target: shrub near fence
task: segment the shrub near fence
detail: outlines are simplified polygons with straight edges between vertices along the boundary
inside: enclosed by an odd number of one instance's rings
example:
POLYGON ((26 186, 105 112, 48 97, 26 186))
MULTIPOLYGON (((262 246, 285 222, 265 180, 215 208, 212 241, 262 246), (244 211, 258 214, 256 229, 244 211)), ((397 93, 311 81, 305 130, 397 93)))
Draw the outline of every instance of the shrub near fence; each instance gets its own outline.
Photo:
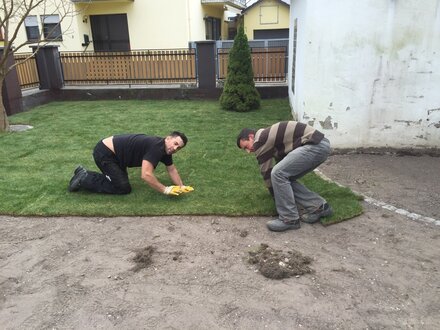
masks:
POLYGON ((35 57, 32 53, 25 53, 21 54, 15 54, 14 57, 16 64, 16 69, 18 77, 19 82, 22 89, 37 87, 39 86, 39 79, 37 67, 35 57))
POLYGON ((174 50, 154 50, 123 52, 64 52, 60 53, 60 57, 64 75, 65 85, 80 84, 149 84, 172 83, 196 83, 197 78, 195 64, 195 49, 176 49, 174 50))

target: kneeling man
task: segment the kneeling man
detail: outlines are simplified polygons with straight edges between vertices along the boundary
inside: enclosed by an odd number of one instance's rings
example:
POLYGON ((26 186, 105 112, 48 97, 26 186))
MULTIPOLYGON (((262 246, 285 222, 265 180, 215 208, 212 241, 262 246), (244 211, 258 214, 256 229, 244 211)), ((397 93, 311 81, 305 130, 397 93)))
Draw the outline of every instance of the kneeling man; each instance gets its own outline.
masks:
POLYGON ((127 168, 134 167, 141 167, 141 178, 151 187, 157 191, 169 195, 177 195, 194 190, 192 188, 184 185, 176 168, 173 163, 172 155, 185 146, 188 140, 185 134, 175 131, 164 138, 156 136, 148 136, 144 134, 127 134, 110 136, 100 141, 94 148, 93 155, 96 164, 102 173, 90 171, 81 166, 77 167, 71 180, 68 189, 71 192, 77 191, 81 189, 97 193, 120 194, 127 194, 131 192, 131 186, 128 179, 127 168), (174 184, 173 186, 165 186, 154 175, 154 171, 159 162, 162 162, 166 167, 169 176, 174 184))

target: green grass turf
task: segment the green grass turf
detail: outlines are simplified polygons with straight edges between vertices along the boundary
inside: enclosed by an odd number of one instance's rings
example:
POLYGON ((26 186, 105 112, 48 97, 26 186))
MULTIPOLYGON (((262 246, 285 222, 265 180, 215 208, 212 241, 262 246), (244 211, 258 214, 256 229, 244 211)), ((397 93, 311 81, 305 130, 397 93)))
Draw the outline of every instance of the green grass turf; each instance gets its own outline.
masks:
MULTIPOLYGON (((265 188, 254 156, 239 150, 236 145, 236 137, 242 127, 261 128, 278 121, 292 119, 288 99, 263 100, 261 110, 247 113, 228 112, 221 110, 217 101, 180 101, 173 100, 55 102, 9 117, 11 124, 28 124, 35 128, 24 132, 11 132, 0 134, 0 214, 49 216, 68 215, 95 216, 148 215, 206 215, 210 214, 234 216, 255 215, 272 215, 276 213, 273 200, 265 188), (110 135, 125 133, 143 133, 151 135, 164 136, 174 130, 183 131, 189 138, 189 144, 174 156, 174 161, 185 184, 195 187, 195 192, 176 197, 170 197, 157 193, 140 179, 140 169, 128 169, 133 190, 131 194, 123 196, 96 194, 86 192, 68 193, 67 187, 73 171, 79 163, 91 170, 97 170, 92 157, 92 149, 99 140, 110 135)), ((326 198, 334 206, 335 214, 329 221, 340 221, 360 214, 362 209, 358 199, 351 191, 325 181, 315 175, 309 175, 304 179, 306 184, 326 198)), ((164 167, 161 163, 154 172, 164 184, 171 184, 164 167)))

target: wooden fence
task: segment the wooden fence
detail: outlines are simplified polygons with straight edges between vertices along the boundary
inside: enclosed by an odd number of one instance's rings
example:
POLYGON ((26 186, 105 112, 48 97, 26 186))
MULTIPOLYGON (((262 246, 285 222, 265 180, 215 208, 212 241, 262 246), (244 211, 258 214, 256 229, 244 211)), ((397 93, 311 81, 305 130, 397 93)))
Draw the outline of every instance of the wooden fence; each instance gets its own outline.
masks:
MULTIPOLYGON (((274 47, 272 48, 251 48, 251 57, 255 83, 256 82, 286 82, 287 69, 286 62, 286 47, 274 47)), ((229 48, 217 48, 218 64, 218 79, 225 79, 227 75, 229 48)))
MULTIPOLYGON (((153 50, 122 52, 61 52, 60 57, 65 85, 134 84, 144 84, 185 83, 197 84, 196 61, 196 49, 175 49, 173 50, 153 50)), ((286 61, 287 51, 286 47, 272 47, 268 48, 251 48, 252 63, 255 82, 265 82, 269 83, 286 82, 286 61)), ((30 54, 16 54, 15 58, 20 85, 23 89, 39 86, 39 80, 35 57, 30 54)), ((230 48, 217 48, 217 79, 222 80, 227 77, 228 55, 230 48)))
POLYGON ((154 50, 123 52, 64 52, 60 53, 60 57, 64 75, 65 85, 82 84, 149 84, 172 83, 196 83, 196 57, 194 49, 178 49, 176 50, 154 50))
POLYGON ((22 89, 38 87, 39 85, 39 79, 37 67, 35 58, 32 53, 24 53, 20 54, 15 54, 14 58, 16 63, 16 69, 18 77, 19 82, 22 89))

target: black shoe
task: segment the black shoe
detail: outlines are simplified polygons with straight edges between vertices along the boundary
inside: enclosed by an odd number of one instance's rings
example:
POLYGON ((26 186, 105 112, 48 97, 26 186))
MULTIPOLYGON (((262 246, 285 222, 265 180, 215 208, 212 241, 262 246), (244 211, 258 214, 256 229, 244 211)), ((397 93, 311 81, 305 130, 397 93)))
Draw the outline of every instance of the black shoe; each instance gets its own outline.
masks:
POLYGON ((70 181, 68 189, 68 191, 73 192, 77 191, 79 190, 84 179, 87 175, 87 172, 83 167, 79 166, 75 171, 75 173, 71 180, 70 181))
POLYGON ((285 222, 279 219, 275 219, 268 222, 267 221, 267 226, 269 230, 279 232, 288 230, 293 229, 299 229, 300 227, 300 223, 299 219, 297 220, 292 221, 288 222, 285 222))
POLYGON ((80 171, 86 171, 86 170, 83 166, 79 165, 74 171, 74 175, 75 175, 80 171))
POLYGON ((302 221, 306 223, 310 223, 310 224, 318 222, 320 218, 330 216, 334 213, 331 207, 328 203, 325 203, 315 211, 312 213, 307 213, 302 215, 301 220, 302 221))

